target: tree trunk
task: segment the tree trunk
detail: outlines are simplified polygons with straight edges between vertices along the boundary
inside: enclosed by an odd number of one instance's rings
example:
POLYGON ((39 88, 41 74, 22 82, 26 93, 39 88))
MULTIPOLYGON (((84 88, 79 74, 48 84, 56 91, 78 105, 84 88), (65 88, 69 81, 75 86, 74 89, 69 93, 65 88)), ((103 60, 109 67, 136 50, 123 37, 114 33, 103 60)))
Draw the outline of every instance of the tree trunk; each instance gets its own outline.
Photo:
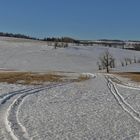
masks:
POLYGON ((109 68, 108 65, 106 71, 107 69, 107 73, 109 73, 109 68))

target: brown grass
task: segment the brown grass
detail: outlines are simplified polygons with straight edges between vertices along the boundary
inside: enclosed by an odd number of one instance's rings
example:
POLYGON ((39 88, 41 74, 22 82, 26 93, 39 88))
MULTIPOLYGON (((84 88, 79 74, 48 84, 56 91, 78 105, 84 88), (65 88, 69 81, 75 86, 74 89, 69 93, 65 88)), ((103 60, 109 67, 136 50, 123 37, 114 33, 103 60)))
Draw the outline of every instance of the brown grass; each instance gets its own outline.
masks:
POLYGON ((28 84, 40 84, 46 82, 62 82, 65 76, 57 75, 52 73, 51 75, 51 73, 45 74, 34 73, 26 72, 0 72, 0 82, 5 82, 13 84, 13 83, 28 84))
POLYGON ((118 73, 116 74, 125 78, 129 78, 131 80, 136 82, 140 82, 140 72, 127 72, 123 73, 118 73))
POLYGON ((61 74, 61 76, 59 73, 59 75, 54 72, 52 74, 51 72, 46 74, 37 73, 27 72, 10 72, 6 71, 4 72, 0 72, 0 82, 5 82, 11 84, 16 84, 31 85, 35 85, 42 84, 46 82, 62 82, 66 81, 77 82, 87 81, 86 80, 90 79, 90 77, 85 75, 80 75, 78 78, 77 76, 75 77, 65 76, 61 74))

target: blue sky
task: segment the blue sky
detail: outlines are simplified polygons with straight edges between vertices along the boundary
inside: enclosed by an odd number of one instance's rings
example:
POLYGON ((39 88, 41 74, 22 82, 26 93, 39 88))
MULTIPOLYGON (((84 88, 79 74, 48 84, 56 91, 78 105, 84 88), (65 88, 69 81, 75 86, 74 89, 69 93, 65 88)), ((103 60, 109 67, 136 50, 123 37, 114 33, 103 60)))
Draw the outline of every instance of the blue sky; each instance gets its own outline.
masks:
POLYGON ((140 0, 0 0, 0 31, 6 32, 19 33, 25 34, 37 37, 41 37, 64 36, 68 36, 73 37, 79 39, 125 39, 123 40, 129 39, 140 40, 140 0))

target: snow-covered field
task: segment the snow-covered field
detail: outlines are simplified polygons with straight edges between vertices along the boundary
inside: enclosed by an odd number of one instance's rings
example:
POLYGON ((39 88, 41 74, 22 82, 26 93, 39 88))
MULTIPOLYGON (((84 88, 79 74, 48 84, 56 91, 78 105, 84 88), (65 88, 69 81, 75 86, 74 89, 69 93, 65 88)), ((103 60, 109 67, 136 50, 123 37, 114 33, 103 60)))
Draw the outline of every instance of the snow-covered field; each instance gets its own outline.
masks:
MULTIPOLYGON (((106 47, 98 46, 72 46, 67 48, 55 49, 51 46, 49 46, 45 43, 43 42, 31 41, 26 41, 18 39, 17 40, 13 40, 2 38, 0 38, 0 68, 7 69, 17 70, 22 71, 62 71, 83 72, 89 72, 93 73, 97 71, 98 70, 97 63, 99 56, 107 49, 106 47)), ((134 55, 137 59, 140 58, 140 52, 125 50, 114 48, 110 48, 109 50, 114 57, 115 57, 116 61, 117 68, 122 70, 126 70, 126 67, 122 68, 121 65, 121 61, 123 61, 125 57, 126 58, 130 58, 134 59, 134 55)), ((137 66, 135 70, 136 72, 140 67, 140 62, 137 66)))
MULTIPOLYGON (((102 46, 72 46, 67 48, 55 49, 43 42, 4 38, 0 38, 0 68, 5 70, 28 71, 38 72, 55 71, 74 72, 79 74, 83 73, 91 76, 90 80, 78 82, 67 82, 53 83, 45 85, 40 85, 36 86, 15 84, 0 83, 0 140, 74 140, 139 140, 140 128, 140 86, 127 83, 126 84, 116 83, 113 76, 99 73, 98 68, 96 64, 99 56, 106 48, 102 46)), ((140 71, 140 64, 133 64, 126 67, 121 67, 120 61, 127 57, 131 58, 140 57, 140 52, 138 52, 127 50, 123 50, 115 48, 109 48, 109 50, 115 58, 117 62, 117 66, 116 70, 123 71, 129 71, 133 69, 133 71, 140 71)))

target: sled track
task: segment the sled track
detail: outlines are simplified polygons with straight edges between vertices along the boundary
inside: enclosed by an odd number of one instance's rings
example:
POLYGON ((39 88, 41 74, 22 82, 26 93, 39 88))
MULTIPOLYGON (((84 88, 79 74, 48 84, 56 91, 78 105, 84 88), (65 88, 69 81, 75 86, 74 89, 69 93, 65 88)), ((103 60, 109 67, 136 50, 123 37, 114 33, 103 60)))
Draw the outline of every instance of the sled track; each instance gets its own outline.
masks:
POLYGON ((120 85, 118 86, 131 89, 137 90, 140 90, 140 87, 131 85, 127 84, 129 83, 124 83, 115 76, 111 75, 107 76, 112 80, 110 81, 114 81, 114 82, 118 84, 116 85, 120 85))
POLYGON ((115 83, 107 76, 105 76, 105 78, 107 81, 107 85, 110 91, 113 95, 118 103, 122 108, 122 109, 128 113, 133 118, 140 123, 140 116, 139 112, 138 112, 129 104, 125 101, 125 100, 120 94, 117 88, 116 87, 115 83))
POLYGON ((16 95, 24 94, 25 92, 29 92, 35 89, 37 89, 43 87, 43 86, 39 87, 33 88, 28 88, 16 91, 4 94, 3 93, 0 97, 0 105, 1 105, 7 102, 8 100, 16 95))
POLYGON ((39 93, 40 91, 47 90, 57 87, 63 86, 67 84, 70 84, 70 81, 69 83, 55 84, 50 84, 45 87, 45 86, 34 88, 26 89, 15 92, 13 92, 9 95, 7 95, 3 96, 3 100, 2 103, 4 103, 12 97, 16 95, 21 94, 19 97, 14 100, 14 101, 9 107, 6 114, 6 121, 5 119, 6 128, 10 133, 11 137, 15 140, 30 140, 31 138, 29 137, 25 127, 21 124, 18 118, 18 110, 20 105, 24 98, 32 94, 39 93))

